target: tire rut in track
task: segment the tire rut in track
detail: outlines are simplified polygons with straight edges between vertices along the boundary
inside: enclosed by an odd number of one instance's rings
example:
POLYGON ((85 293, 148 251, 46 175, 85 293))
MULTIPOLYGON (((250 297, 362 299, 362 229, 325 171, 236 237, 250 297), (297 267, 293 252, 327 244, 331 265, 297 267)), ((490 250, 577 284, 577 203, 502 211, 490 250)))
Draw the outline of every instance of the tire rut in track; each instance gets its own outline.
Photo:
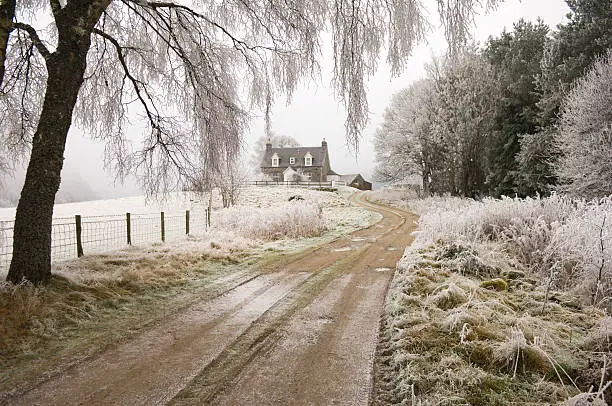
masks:
MULTIPOLYGON (((382 233, 377 236, 377 229, 363 230, 352 235, 370 236, 360 248, 345 255, 332 266, 316 271, 311 266, 312 276, 274 305, 173 399, 171 405, 218 404, 367 404, 372 383, 372 372, 380 315, 395 263, 403 251, 394 246, 409 244, 409 232, 414 229, 412 223, 406 225, 407 213, 360 200, 359 204, 385 214, 382 233), (376 261, 385 261, 386 275, 378 274, 376 261), (361 347, 353 351, 352 344, 361 347)), ((307 267, 314 257, 311 252, 310 258, 301 258, 299 267, 307 267)), ((347 242, 341 241, 331 245, 338 248, 347 242)))
POLYGON ((106 352, 90 361, 85 362, 31 390, 18 399, 13 399, 9 404, 22 405, 43 404, 47 405, 82 404, 164 404, 223 350, 225 343, 232 341, 268 308, 308 277, 305 273, 291 274, 275 274, 252 278, 213 300, 198 303, 172 319, 117 348, 106 352))
POLYGON ((312 275, 271 307, 258 319, 236 340, 225 348, 225 350, 182 390, 169 404, 174 405, 198 405, 208 403, 232 381, 254 358, 270 349, 283 333, 280 327, 286 323, 296 312, 305 307, 327 286, 329 282, 338 276, 343 263, 351 260, 353 256, 349 256, 331 266, 317 272, 312 275))

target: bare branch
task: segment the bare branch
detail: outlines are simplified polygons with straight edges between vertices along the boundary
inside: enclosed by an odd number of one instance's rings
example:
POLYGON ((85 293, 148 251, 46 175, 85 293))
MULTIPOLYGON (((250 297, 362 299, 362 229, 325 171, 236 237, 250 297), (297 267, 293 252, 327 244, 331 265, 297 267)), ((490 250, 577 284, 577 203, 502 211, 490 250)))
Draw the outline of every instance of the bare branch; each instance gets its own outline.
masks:
POLYGON ((13 25, 15 29, 22 30, 27 32, 32 42, 36 47, 38 51, 45 60, 49 58, 51 54, 44 43, 43 43, 35 29, 31 26, 27 24, 19 22, 15 22, 13 25))
POLYGON ((61 12, 62 10, 62 8, 61 4, 59 0, 49 0, 52 12, 56 19, 61 12))
POLYGON ((96 28, 93 32, 107 40, 115 47, 119 61, 124 71, 125 75, 131 82, 139 100, 144 108, 153 128, 158 126, 156 118, 149 108, 149 106, 142 94, 141 87, 145 85, 135 78, 130 72, 123 53, 123 49, 117 40, 110 35, 96 28))

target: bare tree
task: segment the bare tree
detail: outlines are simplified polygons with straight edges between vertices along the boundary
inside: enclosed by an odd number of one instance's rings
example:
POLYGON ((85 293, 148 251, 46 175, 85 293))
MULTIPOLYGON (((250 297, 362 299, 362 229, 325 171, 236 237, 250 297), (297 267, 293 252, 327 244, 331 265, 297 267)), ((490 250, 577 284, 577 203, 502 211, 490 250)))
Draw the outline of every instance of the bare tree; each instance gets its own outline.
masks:
POLYGON ((300 143, 292 137, 287 135, 277 134, 270 130, 268 135, 263 135, 257 139, 253 147, 252 153, 249 159, 249 164, 251 168, 251 172, 258 173, 260 172, 260 166, 264 157, 266 149, 266 143, 269 141, 274 148, 299 147, 300 143))
MULTIPOLYGON (((427 22, 418 0, 191 0, 179 1, 114 0, 1 0, 0 4, 1 112, 0 144, 11 145, 16 150, 29 151, 29 164, 15 219, 13 257, 7 280, 18 282, 25 278, 35 283, 50 279, 51 225, 54 197, 59 185, 66 139, 72 121, 97 138, 106 141, 107 165, 115 169, 120 177, 129 172, 140 173, 149 192, 162 192, 205 173, 205 178, 219 171, 224 159, 237 156, 252 106, 268 109, 279 93, 290 96, 301 79, 318 71, 322 32, 331 26, 334 55, 334 88, 347 110, 346 132, 349 143, 357 148, 360 133, 368 119, 364 84, 367 76, 373 74, 383 48, 394 73, 399 72, 415 44, 423 37, 427 22), (142 116, 146 128, 140 147, 132 150, 125 133, 133 114, 142 116), (46 32, 36 29, 34 23, 42 12, 53 22, 46 32)), ((439 0, 439 5, 461 5, 459 14, 452 8, 441 8, 451 45, 463 42, 467 33, 461 27, 478 0, 439 0)))
POLYGON ((245 186, 247 179, 247 172, 245 168, 236 162, 228 163, 222 172, 218 174, 218 175, 213 183, 214 186, 219 189, 222 199, 222 206, 225 208, 235 205, 240 196, 240 192, 245 186))

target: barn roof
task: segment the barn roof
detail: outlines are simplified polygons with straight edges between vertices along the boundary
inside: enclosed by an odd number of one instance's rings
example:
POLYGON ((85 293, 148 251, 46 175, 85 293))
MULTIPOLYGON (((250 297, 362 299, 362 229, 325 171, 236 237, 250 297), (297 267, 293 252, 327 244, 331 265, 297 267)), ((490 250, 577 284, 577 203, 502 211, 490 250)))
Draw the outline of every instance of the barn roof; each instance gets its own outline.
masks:
POLYGON ((356 178, 360 176, 360 174, 349 174, 345 175, 339 175, 339 180, 349 183, 352 183, 356 178))
POLYGON ((272 157, 275 153, 279 158, 279 168, 286 168, 290 166, 296 168, 305 167, 304 162, 304 158, 308 152, 312 155, 312 167, 321 167, 324 162, 326 152, 326 148, 322 147, 297 147, 293 148, 270 148, 265 154, 261 166, 263 168, 272 167, 272 157), (294 164, 289 163, 289 157, 293 157, 296 159, 294 164))

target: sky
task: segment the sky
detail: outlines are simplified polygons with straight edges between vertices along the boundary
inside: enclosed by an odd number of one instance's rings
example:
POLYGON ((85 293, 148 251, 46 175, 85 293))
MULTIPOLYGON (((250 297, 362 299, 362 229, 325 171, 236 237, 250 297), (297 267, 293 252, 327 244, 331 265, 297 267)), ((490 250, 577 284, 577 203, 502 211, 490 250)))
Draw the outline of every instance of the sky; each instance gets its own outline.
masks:
MULTIPOLYGON (((275 133, 294 137, 302 146, 319 146, 323 138, 327 139, 332 169, 341 174, 360 173, 370 180, 375 166, 372 140, 375 130, 381 120, 392 95, 424 76, 425 66, 434 55, 442 55, 447 47, 435 8, 430 13, 434 29, 427 35, 426 42, 416 47, 402 74, 393 79, 386 64, 381 63, 377 73, 367 81, 367 93, 371 120, 362 135, 358 154, 351 153, 346 145, 344 125, 345 117, 344 109, 334 97, 330 84, 333 66, 332 61, 322 61, 321 82, 301 86, 295 91, 291 104, 287 105, 284 100, 279 99, 272 109, 272 129, 275 133)), ((104 145, 84 136, 78 128, 71 128, 67 144, 61 192, 72 200, 118 197, 141 193, 134 179, 129 179, 123 184, 116 182, 113 175, 105 170, 103 164, 104 145)), ((482 45, 489 36, 498 36, 504 29, 511 30, 512 24, 522 18, 533 22, 539 17, 552 28, 561 23, 569 10, 564 0, 507 0, 495 10, 485 13, 483 9, 476 18, 472 32, 474 40, 482 45)), ((264 122, 260 115, 253 121, 245 139, 245 155, 250 156, 253 143, 264 133, 264 122)), ((13 194, 18 196, 21 175, 17 175, 8 182, 13 194)), ((423 0, 426 5, 435 4, 435 0, 423 0)))

